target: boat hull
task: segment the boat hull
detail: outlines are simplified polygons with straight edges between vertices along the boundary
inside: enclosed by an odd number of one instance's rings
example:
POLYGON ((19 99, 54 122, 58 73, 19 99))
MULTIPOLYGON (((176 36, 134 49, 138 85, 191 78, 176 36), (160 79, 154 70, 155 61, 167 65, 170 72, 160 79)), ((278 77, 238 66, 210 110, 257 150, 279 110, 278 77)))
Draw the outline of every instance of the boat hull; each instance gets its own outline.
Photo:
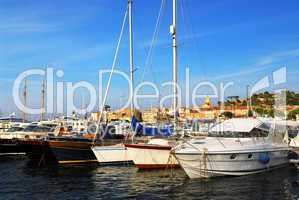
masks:
POLYGON ((139 169, 144 170, 159 169, 170 168, 179 167, 179 164, 175 158, 170 154, 171 148, 170 146, 151 145, 143 144, 125 144, 126 147, 129 155, 133 161, 133 162, 139 169))
POLYGON ((25 153, 24 149, 20 146, 19 147, 17 139, 0 139, 0 154, 25 154, 25 153))
POLYGON ((288 164, 288 150, 287 150, 267 151, 263 152, 237 153, 229 154, 221 153, 217 154, 189 153, 175 153, 175 156, 185 172, 190 179, 197 178, 207 178, 217 176, 239 176, 253 174, 262 172, 288 164), (267 163, 261 161, 260 156, 266 154, 269 158, 267 163))
POLYGON ((48 142, 51 150, 56 159, 58 164, 74 164, 79 163, 77 164, 84 163, 96 163, 97 161, 96 157, 91 149, 92 144, 91 142, 87 142, 67 141, 53 141, 49 140, 48 142))
POLYGON ((20 140, 18 141, 18 145, 23 149, 26 154, 27 157, 32 161, 36 161, 42 163, 50 164, 51 163, 55 163, 57 162, 54 155, 50 149, 49 146, 48 142, 44 140, 33 139, 30 139, 26 140, 20 140))
POLYGON ((116 164, 132 163, 132 159, 130 159, 128 152, 124 145, 113 145, 111 146, 96 146, 92 148, 93 153, 94 153, 99 163, 104 165, 111 164, 113 165, 116 164))
POLYGON ((298 155, 299 157, 299 147, 295 147, 291 146, 291 151, 292 151, 298 155))

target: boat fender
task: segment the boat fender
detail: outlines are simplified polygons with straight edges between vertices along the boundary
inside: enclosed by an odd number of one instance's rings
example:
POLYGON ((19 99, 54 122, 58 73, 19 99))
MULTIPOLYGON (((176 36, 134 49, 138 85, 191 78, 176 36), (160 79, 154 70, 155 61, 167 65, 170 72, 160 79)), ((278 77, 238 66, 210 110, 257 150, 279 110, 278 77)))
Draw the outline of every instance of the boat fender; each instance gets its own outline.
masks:
POLYGON ((260 163, 264 164, 268 164, 270 160, 270 158, 268 154, 269 153, 260 153, 259 155, 259 159, 258 159, 260 163))

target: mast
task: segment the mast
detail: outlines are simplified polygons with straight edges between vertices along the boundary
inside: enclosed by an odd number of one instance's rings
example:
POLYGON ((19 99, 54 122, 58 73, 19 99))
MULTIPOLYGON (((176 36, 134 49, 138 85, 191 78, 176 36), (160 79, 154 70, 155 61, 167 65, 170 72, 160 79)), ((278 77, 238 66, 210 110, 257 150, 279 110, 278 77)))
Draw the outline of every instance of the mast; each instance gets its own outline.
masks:
MULTIPOLYGON (((27 109, 27 79, 25 79, 24 88, 23 95, 24 101, 24 105, 27 109)), ((26 108, 23 112, 23 122, 26 122, 27 115, 26 111, 27 112, 26 108)))
POLYGON ((44 111, 45 107, 44 109, 45 105, 45 84, 44 80, 42 80, 41 87, 41 110, 40 121, 44 120, 44 116, 45 110, 44 111))
POLYGON ((84 94, 82 91, 81 98, 81 109, 80 114, 80 118, 81 120, 83 115, 84 101, 85 103, 84 98, 84 94))
POLYGON ((131 102, 131 116, 133 116, 134 112, 134 98, 133 100, 134 94, 134 82, 133 75, 134 71, 133 54, 133 40, 132 23, 132 0, 128 0, 129 14, 129 37, 130 55, 130 79, 131 83, 130 87, 131 92, 130 96, 131 102))
POLYGON ((177 23, 177 0, 173 0, 173 23, 170 27, 170 32, 172 36, 172 40, 173 58, 173 103, 174 115, 175 125, 177 124, 178 120, 178 87, 177 89, 178 83, 178 72, 177 53, 177 33, 176 29, 177 23))
POLYGON ((246 97, 247 111, 247 117, 249 117, 250 106, 249 103, 249 85, 246 85, 246 97))

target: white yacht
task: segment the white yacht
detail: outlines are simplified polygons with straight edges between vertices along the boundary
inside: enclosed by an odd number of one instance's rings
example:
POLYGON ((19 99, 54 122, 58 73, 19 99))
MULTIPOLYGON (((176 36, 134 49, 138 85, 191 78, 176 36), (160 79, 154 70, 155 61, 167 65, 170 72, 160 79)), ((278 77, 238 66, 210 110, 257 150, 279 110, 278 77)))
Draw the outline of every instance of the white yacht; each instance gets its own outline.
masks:
POLYGON ((288 163, 288 159, 287 157, 289 149, 287 139, 286 141, 287 132, 284 126, 277 125, 275 122, 268 123, 254 118, 236 118, 234 119, 230 119, 214 126, 210 131, 207 137, 200 139, 190 139, 175 147, 172 151, 182 168, 190 178, 204 178, 216 176, 232 175, 236 176, 245 175, 262 172, 288 163))
POLYGON ((13 114, 8 117, 6 117, 0 118, 0 133, 8 131, 8 129, 12 128, 13 127, 19 127, 23 128, 29 125, 31 123, 25 122, 24 121, 24 120, 20 118, 16 118, 14 114, 13 114))
POLYGON ((0 139, 12 140, 13 139, 35 139, 46 138, 49 134, 53 133, 54 129, 50 127, 43 126, 39 126, 35 124, 31 124, 26 127, 25 128, 17 126, 18 127, 12 127, 5 132, 0 133, 0 139))
POLYGON ((7 131, 3 132, 0 133, 0 154, 15 154, 24 153, 26 149, 25 149, 19 145, 21 141, 37 140, 45 138, 51 134, 53 134, 52 130, 50 127, 40 126, 33 124, 30 125, 24 128, 19 126, 9 128, 7 131))

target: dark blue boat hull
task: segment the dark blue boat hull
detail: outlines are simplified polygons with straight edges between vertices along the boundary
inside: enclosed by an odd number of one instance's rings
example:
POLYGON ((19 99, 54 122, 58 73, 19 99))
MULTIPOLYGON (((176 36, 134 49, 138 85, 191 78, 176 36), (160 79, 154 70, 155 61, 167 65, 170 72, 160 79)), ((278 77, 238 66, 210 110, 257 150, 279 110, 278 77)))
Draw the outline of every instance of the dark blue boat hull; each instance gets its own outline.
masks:
POLYGON ((52 139, 48 140, 48 143, 52 153, 59 164, 85 163, 96 162, 97 162, 97 160, 92 150, 91 151, 92 143, 90 140, 74 138, 73 139, 69 138, 55 138, 57 139, 52 139))
POLYGON ((82 163, 93 162, 97 162, 97 160, 94 154, 91 149, 71 149, 61 148, 51 147, 51 150, 54 155, 56 159, 59 164, 63 164, 82 163))

